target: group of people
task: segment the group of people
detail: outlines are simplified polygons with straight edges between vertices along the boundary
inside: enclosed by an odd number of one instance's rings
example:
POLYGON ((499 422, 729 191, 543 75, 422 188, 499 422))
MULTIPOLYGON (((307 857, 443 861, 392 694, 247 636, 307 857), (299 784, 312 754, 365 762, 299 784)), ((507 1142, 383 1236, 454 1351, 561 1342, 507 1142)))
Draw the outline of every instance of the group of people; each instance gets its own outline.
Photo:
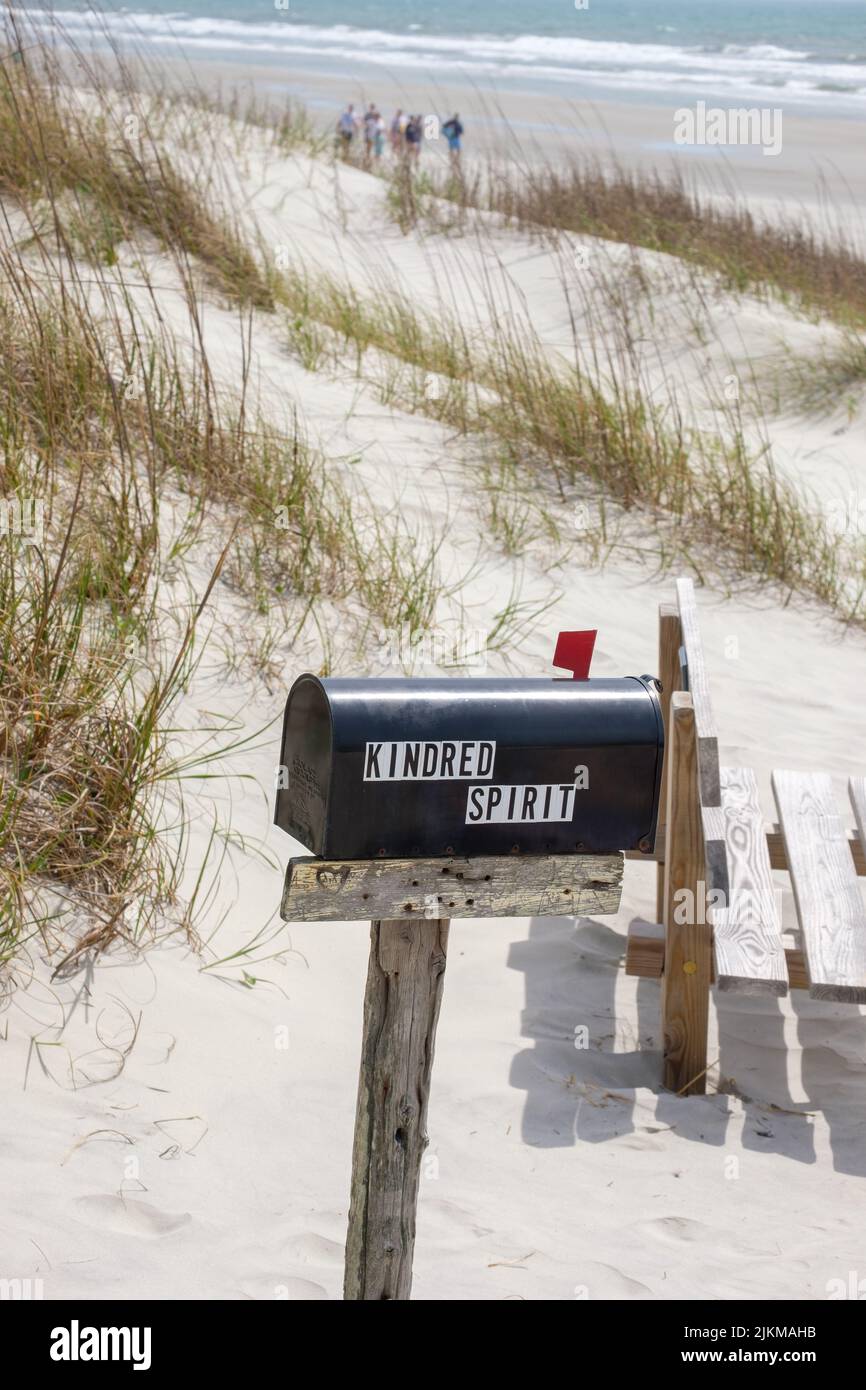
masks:
MULTIPOLYGON (((363 159, 365 166, 370 167, 382 159, 388 144, 394 157, 416 161, 420 158, 421 146, 425 136, 425 123, 422 115, 407 113, 399 108, 388 124, 374 102, 360 114, 351 103, 341 112, 337 122, 337 138, 343 159, 350 159, 360 142, 363 146, 363 159)), ((452 162, 460 159, 463 128, 456 112, 440 129, 446 137, 452 162)), ((433 128, 438 132, 438 123, 432 122, 433 128)))

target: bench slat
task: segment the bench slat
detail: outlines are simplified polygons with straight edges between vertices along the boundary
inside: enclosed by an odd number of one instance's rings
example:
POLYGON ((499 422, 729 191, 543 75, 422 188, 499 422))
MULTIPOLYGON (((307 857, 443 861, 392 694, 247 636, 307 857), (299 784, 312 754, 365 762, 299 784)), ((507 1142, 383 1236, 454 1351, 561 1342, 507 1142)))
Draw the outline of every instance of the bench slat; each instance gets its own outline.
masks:
POLYGON ((775 770, 772 779, 802 935, 812 997, 843 1002, 866 1003, 866 915, 843 824, 834 806, 831 778, 825 774, 810 774, 775 770))
POLYGON ((718 741, 703 653, 693 580, 686 578, 676 580, 676 586, 682 634, 687 661, 688 689, 692 696, 698 752, 699 781, 702 806, 717 807, 721 804, 718 741))
POLYGON ((728 898, 730 890, 724 824, 720 811, 721 804, 718 741, 709 692, 709 685, 704 660, 693 580, 680 578, 676 583, 682 640, 686 658, 688 690, 692 698, 697 755, 697 772, 705 857, 705 877, 708 891, 720 891, 728 898))
POLYGON ((719 989, 780 997, 788 992, 788 970, 781 938, 781 921, 773 881, 755 775, 751 769, 723 767, 720 773, 721 797, 730 889, 726 909, 713 909, 716 978, 719 989))
POLYGON ((866 777, 851 777, 848 786, 849 798, 855 815, 860 847, 866 844, 866 777))

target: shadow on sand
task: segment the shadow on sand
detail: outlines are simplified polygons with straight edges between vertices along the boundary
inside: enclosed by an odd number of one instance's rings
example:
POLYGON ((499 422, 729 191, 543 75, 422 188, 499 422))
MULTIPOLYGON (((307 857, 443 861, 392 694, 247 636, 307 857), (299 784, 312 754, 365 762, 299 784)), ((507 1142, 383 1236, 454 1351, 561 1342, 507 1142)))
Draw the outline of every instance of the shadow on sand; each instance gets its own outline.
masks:
POLYGON ((718 1146, 726 1144, 731 1108, 724 1091, 733 1092, 745 1102, 741 1145, 750 1150, 775 1153, 805 1165, 816 1161, 812 1115, 820 1112, 827 1124, 835 1171, 866 1177, 866 1021, 859 1009, 812 1000, 800 990, 781 1000, 712 992, 719 1037, 710 1077, 719 1078, 720 1091, 699 1105, 674 1095, 661 1087, 660 982, 636 979, 636 1021, 617 1015, 617 991, 633 987, 621 977, 625 942, 621 933, 591 918, 532 918, 527 939, 512 943, 507 965, 524 973, 526 998, 521 1031, 530 1044, 514 1058, 509 1082, 526 1093, 522 1122, 523 1141, 540 1148, 568 1147, 580 1141, 599 1143, 634 1131, 635 1092, 641 1088, 657 1094, 655 1115, 659 1129, 673 1127, 681 1138, 718 1146), (799 1100, 791 1094, 791 1077, 800 1081, 799 1100))

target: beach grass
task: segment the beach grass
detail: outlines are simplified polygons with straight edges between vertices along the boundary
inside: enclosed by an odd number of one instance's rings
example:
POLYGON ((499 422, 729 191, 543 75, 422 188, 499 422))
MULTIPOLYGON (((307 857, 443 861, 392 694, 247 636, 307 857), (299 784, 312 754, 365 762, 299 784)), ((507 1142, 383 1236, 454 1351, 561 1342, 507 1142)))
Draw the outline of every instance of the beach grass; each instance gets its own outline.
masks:
POLYGON ((520 157, 518 140, 514 139, 514 160, 478 162, 461 170, 430 164, 417 176, 406 162, 388 171, 388 206, 404 232, 422 223, 439 231, 465 226, 468 210, 484 210, 525 231, 587 235, 668 254, 716 275, 725 287, 748 294, 771 294, 800 311, 829 317, 846 328, 866 328, 866 261, 835 219, 827 236, 803 217, 768 219, 751 210, 732 194, 714 197, 691 186, 682 172, 632 171, 612 161, 572 158, 555 163, 520 157), (457 208, 462 218, 442 210, 457 208))
MULTIPOLYGON (((561 503, 580 495, 606 498, 643 516, 644 534, 654 534, 664 567, 700 556, 702 571, 772 583, 828 603, 847 622, 866 624, 863 584, 866 554, 831 530, 812 497, 776 472, 766 449, 749 447, 735 407, 725 436, 709 435, 686 425, 675 397, 651 406, 636 384, 612 369, 605 382, 552 359, 529 325, 498 325, 496 332, 471 334, 442 304, 436 314, 424 315, 398 290, 381 285, 366 299, 352 285, 298 268, 275 282, 275 297, 296 314, 333 332, 335 352, 340 344, 357 354, 356 368, 381 386, 384 400, 431 416, 467 435, 495 441, 500 468, 550 483, 561 503)), ((498 506, 488 512, 507 551, 516 544, 514 507, 498 506)), ((524 524, 538 527, 539 519, 526 512, 524 524)), ((562 530, 551 524, 548 536, 562 530)))
MULTIPOLYGON (((215 166, 200 158, 181 173, 166 152, 166 129, 181 104, 164 93, 149 94, 137 91, 131 73, 119 62, 112 81, 79 52, 90 81, 86 94, 70 90, 61 61, 37 55, 36 60, 0 64, 0 194, 27 203, 40 230, 96 264, 115 265, 119 246, 141 232, 149 233, 186 268, 194 261, 212 284, 235 300, 270 307, 267 289, 255 260, 224 210, 213 211, 215 166)), ((209 107, 197 108, 199 154, 206 152, 209 107)))
MULTIPOLYGON (((182 102, 144 96, 131 86, 91 87, 83 101, 40 54, 38 64, 0 65, 0 188, 6 228, 0 255, 0 487, 4 524, 0 545, 0 907, 0 962, 11 962, 33 934, 68 963, 120 940, 140 946, 159 928, 191 930, 190 911, 176 900, 186 830, 180 781, 196 774, 196 755, 176 750, 173 717, 201 654, 200 618, 216 584, 227 580, 260 609, 294 611, 297 628, 324 598, 352 600, 360 625, 428 621, 439 590, 435 541, 413 536, 396 517, 379 518, 358 487, 344 488, 320 452, 308 445, 296 414, 281 428, 250 400, 248 372, 225 393, 216 388, 202 328, 202 295, 215 292, 249 317, 273 306, 265 271, 232 222, 211 206, 211 188, 167 156, 165 123, 184 113, 183 138, 205 156, 217 115, 206 102, 191 116, 182 102), (211 557, 210 575, 167 628, 161 615, 173 574, 194 548, 211 557), (158 309, 167 263, 173 265, 192 347, 178 342, 158 309), (136 117, 134 148, 107 125, 119 108, 136 117), (155 279, 149 270, 148 237, 162 253, 155 279), (38 527, 17 524, 38 514, 38 527)), ((274 127, 281 147, 295 138, 283 120, 274 127)), ((220 752, 210 747, 204 761, 217 764, 220 752)))

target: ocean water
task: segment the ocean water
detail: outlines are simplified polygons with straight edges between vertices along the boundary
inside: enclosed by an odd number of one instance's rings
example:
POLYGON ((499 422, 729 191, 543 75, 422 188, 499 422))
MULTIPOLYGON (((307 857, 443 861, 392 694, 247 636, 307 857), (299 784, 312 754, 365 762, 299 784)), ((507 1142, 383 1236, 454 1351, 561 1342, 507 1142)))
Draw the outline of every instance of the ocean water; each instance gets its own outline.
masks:
MULTIPOLYGON (((673 97, 795 106, 829 114, 866 113, 866 0, 587 0, 516 0, 273 0, 141 0, 126 7, 105 6, 113 34, 122 42, 165 53, 181 49, 191 58, 233 60, 356 77, 386 69, 406 78, 413 71, 450 84, 464 80, 484 89, 553 89, 572 98, 614 96, 667 102, 673 97)), ((77 0, 52 6, 67 30, 83 37, 89 6, 77 0)), ((38 21, 39 3, 18 5, 38 21)))

